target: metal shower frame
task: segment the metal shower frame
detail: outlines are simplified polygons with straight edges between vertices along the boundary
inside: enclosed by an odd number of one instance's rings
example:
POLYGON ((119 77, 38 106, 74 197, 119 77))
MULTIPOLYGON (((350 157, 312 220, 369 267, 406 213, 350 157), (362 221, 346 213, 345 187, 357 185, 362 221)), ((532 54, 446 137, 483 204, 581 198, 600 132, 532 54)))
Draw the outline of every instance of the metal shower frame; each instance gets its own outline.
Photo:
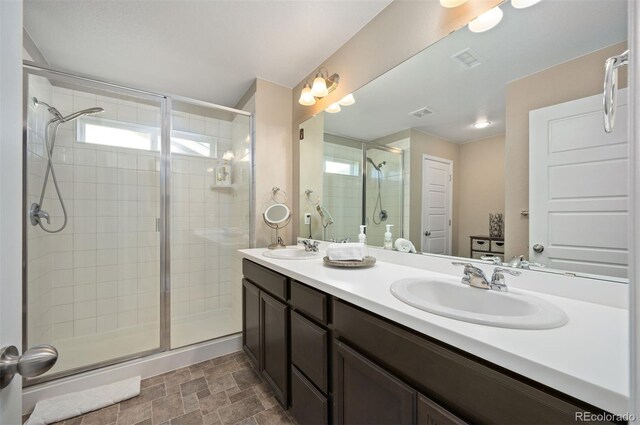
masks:
MULTIPOLYGON (((255 184, 253 167, 255 163, 255 142, 254 138, 255 114, 245 111, 177 95, 155 93, 126 86, 24 60, 23 68, 23 163, 26 163, 28 153, 27 142, 27 118, 29 98, 29 75, 49 77, 75 84, 80 83, 87 87, 131 96, 160 103, 161 107, 160 191, 160 308, 159 317, 160 325, 159 344, 158 348, 111 359, 41 377, 29 379, 23 378, 23 386, 30 386, 124 362, 141 358, 171 350, 171 286, 170 263, 170 235, 171 193, 170 189, 171 167, 171 114, 173 101, 229 112, 249 117, 250 156, 249 161, 249 215, 249 247, 255 247, 255 184)), ((28 270, 28 253, 27 240, 28 218, 27 166, 23 168, 23 185, 22 262, 22 330, 23 352, 28 348, 28 300, 27 296, 28 270)), ((200 344, 211 340, 195 343, 200 344)))

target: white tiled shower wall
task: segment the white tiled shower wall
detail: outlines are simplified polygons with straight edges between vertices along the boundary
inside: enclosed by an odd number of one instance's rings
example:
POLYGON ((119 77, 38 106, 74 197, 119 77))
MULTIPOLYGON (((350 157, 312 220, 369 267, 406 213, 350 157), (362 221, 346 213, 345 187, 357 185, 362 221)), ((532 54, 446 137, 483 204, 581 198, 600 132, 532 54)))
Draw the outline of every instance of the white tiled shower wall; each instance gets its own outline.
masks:
MULTIPOLYGON (((63 232, 51 235, 36 227, 28 226, 28 322, 29 344, 48 342, 145 324, 157 326, 159 314, 159 234, 156 230, 156 219, 159 215, 159 153, 78 143, 75 136, 75 122, 60 125, 54 156, 57 175, 69 215, 69 223, 63 232)), ((211 190, 212 170, 219 164, 219 160, 173 155, 172 166, 172 285, 173 317, 232 305, 230 282, 231 258, 235 249, 248 246, 249 192, 248 164, 233 163, 238 186, 225 192, 211 190)), ((52 86, 42 77, 31 77, 30 94, 60 109, 63 115, 88 107, 102 106, 105 110, 102 117, 149 125, 159 125, 159 111, 157 107, 52 86)), ((45 169, 44 125, 50 117, 45 108, 29 109, 27 174, 28 206, 39 197, 45 169)), ((247 147, 246 136, 231 146, 234 127, 231 122, 177 113, 174 119, 174 128, 217 137, 220 151, 234 149, 237 160, 247 147)), ((51 229, 62 224, 62 212, 50 179, 43 208, 52 215, 51 229)), ((238 125, 238 141, 242 131, 238 125)))
MULTIPOLYGON (((349 237, 351 241, 358 241, 359 227, 362 220, 362 178, 359 172, 357 176, 333 174, 323 172, 323 204, 332 215, 335 222, 327 228, 327 237, 339 240, 349 237)), ((323 145, 323 154, 326 159, 333 160, 338 160, 361 163, 362 159, 362 149, 326 142, 323 145)))

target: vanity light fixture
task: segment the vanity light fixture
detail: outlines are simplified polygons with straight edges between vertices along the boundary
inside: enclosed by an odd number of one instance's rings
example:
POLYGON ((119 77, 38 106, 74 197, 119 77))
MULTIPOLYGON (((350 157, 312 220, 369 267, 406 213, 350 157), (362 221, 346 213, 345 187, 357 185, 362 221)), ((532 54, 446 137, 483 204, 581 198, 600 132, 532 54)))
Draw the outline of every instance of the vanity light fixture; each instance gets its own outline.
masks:
POLYGON ((518 9, 522 9, 527 8, 536 4, 542 0, 511 0, 511 3, 514 8, 518 9))
POLYGON ((472 126, 476 129, 483 129, 489 127, 492 123, 492 122, 484 120, 485 121, 479 121, 475 122, 472 126))
POLYGON ((299 102, 301 105, 308 106, 314 105, 317 99, 326 97, 330 93, 336 88, 339 82, 339 75, 335 73, 329 76, 326 70, 323 72, 321 68, 316 75, 311 86, 307 83, 304 87, 299 98, 299 102))
POLYGON ((329 107, 325 109, 325 112, 332 113, 337 113, 341 111, 341 107, 340 107, 339 103, 334 103, 329 106, 329 107))
POLYGON ((350 93, 342 98, 342 99, 338 101, 338 104, 344 106, 349 106, 354 104, 355 103, 355 99, 353 95, 353 94, 350 93))
POLYGON ((308 84, 305 84, 305 86, 302 91, 299 100, 300 105, 309 106, 314 105, 316 102, 315 97, 311 94, 311 89, 308 84))
POLYGON ((441 7, 442 6, 446 8, 453 8, 461 5, 463 4, 468 0, 440 0, 441 7))
POLYGON ((489 30, 496 26, 503 18, 503 13, 499 6, 497 6, 479 16, 470 22, 469 21, 468 27, 471 32, 478 33, 484 32, 489 30))

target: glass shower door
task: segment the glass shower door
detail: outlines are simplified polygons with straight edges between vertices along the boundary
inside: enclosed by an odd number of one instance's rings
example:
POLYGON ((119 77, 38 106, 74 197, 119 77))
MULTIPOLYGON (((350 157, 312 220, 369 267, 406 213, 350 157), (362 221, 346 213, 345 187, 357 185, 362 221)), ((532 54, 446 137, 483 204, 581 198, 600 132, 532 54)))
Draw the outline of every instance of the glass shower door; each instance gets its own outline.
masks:
POLYGON ((391 224, 392 228, 393 240, 403 236, 403 226, 404 218, 403 211, 404 201, 403 190, 404 186, 403 171, 403 150, 396 148, 364 146, 365 179, 364 202, 364 222, 367 226, 367 244, 383 247, 385 226, 391 224))
POLYGON ((171 349, 241 332, 241 260, 236 250, 250 246, 250 204, 251 128, 249 115, 207 105, 172 101, 171 171, 171 219, 171 349))
POLYGON ((54 368, 36 382, 89 369, 160 350, 161 269, 160 252, 161 185, 160 180, 161 112, 166 100, 162 97, 144 94, 35 69, 26 71, 25 114, 27 118, 25 153, 25 296, 25 347, 48 343, 59 349, 59 359, 54 368))

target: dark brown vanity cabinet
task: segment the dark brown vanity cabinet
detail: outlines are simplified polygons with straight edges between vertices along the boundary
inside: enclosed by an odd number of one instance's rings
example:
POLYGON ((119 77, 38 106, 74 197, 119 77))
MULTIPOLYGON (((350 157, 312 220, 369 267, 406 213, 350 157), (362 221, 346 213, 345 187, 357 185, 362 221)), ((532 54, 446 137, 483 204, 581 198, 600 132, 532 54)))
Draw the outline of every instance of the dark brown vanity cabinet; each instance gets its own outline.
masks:
POLYGON ((272 387, 283 406, 290 409, 299 424, 407 424, 430 425, 495 424, 576 424, 576 412, 604 413, 601 410, 498 366, 329 295, 244 259, 243 304, 243 348, 272 387))
POLYGON ((325 424, 329 423, 330 413, 330 391, 329 372, 330 346, 331 338, 328 326, 329 318, 328 306, 330 296, 293 280, 290 285, 291 327, 291 348, 292 380, 291 403, 292 413, 300 425, 325 424))
POLYGON ((243 302, 243 348, 256 367, 260 371, 272 388, 278 401, 286 408, 289 403, 289 309, 286 301, 288 278, 244 259, 243 266, 244 275, 242 296, 243 302))
POLYGON ((414 390, 343 343, 335 340, 334 345, 334 420, 336 424, 367 424, 371 425, 394 424, 415 424, 416 399, 417 395, 414 390))

